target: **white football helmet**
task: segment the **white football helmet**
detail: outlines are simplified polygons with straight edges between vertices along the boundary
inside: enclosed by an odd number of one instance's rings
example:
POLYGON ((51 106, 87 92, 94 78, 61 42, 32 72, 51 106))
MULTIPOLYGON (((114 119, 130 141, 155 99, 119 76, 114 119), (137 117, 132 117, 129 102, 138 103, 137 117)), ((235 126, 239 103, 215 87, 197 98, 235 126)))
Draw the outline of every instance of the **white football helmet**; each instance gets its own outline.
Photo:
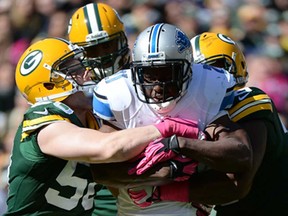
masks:
POLYGON ((173 25, 162 23, 160 24, 156 24, 147 28, 139 34, 134 44, 134 47, 132 53, 132 63, 131 65, 133 81, 137 95, 140 101, 150 104, 158 113, 166 113, 172 110, 181 97, 186 93, 188 85, 191 79, 192 72, 191 68, 192 54, 191 42, 184 32, 173 25), (152 94, 154 90, 156 93, 152 94))

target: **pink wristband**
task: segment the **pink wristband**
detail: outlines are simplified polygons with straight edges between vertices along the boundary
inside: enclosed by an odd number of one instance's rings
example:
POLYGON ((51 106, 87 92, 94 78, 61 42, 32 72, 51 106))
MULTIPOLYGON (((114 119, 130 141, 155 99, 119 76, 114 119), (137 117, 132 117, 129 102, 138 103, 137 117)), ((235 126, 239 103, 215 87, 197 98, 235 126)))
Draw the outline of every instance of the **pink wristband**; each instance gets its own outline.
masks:
POLYGON ((180 182, 174 182, 170 184, 159 186, 160 194, 160 199, 163 200, 170 201, 189 202, 189 185, 190 185, 189 181, 184 181, 180 182))

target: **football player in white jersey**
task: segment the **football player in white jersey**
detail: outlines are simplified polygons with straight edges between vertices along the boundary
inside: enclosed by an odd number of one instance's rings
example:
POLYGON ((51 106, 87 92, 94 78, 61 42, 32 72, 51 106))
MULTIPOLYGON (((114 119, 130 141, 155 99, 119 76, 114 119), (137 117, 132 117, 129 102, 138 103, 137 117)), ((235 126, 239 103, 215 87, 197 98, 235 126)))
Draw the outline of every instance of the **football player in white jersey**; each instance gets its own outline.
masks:
MULTIPOLYGON (((136 40, 132 53, 132 61, 131 70, 123 70, 113 75, 102 80, 94 89, 93 104, 93 110, 95 114, 121 129, 137 127, 158 122, 167 117, 175 117, 193 120, 198 123, 199 131, 203 131, 207 125, 217 118, 226 114, 225 109, 230 107, 233 100, 232 90, 237 83, 233 76, 225 70, 202 64, 193 64, 191 67, 192 57, 192 50, 189 38, 179 29, 173 25, 161 23, 149 27, 139 34, 136 40)), ((157 202, 151 205, 147 205, 143 208, 136 204, 142 204, 132 200, 127 188, 120 188, 118 199, 118 215, 125 215, 196 215, 197 209, 192 206, 189 202, 165 201, 157 202)), ((153 186, 140 187, 141 191, 144 187, 145 192, 153 190, 153 186)))

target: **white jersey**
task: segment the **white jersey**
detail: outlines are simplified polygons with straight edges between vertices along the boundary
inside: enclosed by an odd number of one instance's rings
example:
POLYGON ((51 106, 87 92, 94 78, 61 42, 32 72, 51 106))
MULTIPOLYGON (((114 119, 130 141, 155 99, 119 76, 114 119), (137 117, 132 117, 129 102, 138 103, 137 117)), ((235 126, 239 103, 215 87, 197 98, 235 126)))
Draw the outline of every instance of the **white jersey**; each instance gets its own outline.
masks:
MULTIPOLYGON (((115 74, 100 81, 94 89, 93 104, 93 112, 101 118, 110 122, 121 129, 138 127, 156 123, 164 117, 174 117, 190 119, 198 122, 199 129, 203 130, 211 121, 226 113, 224 109, 229 107, 233 101, 233 96, 232 91, 226 91, 232 89, 235 84, 234 77, 224 70, 206 65, 198 64, 193 64, 192 68, 193 74, 187 92, 178 102, 174 109, 168 113, 162 114, 157 113, 150 105, 142 102, 137 97, 131 75, 131 70, 123 70, 115 74)), ((141 208, 134 204, 127 193, 127 189, 120 189, 118 199, 118 214, 127 216, 144 215, 190 215, 196 215, 196 209, 189 203, 165 201, 157 202, 146 208, 141 208)))

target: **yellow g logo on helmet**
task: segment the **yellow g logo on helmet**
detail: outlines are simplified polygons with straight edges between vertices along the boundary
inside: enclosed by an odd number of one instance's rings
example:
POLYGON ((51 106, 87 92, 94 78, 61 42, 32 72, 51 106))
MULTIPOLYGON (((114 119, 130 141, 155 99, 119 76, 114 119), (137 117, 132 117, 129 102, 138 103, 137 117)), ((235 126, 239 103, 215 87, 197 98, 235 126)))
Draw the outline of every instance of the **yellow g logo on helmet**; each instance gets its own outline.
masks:
POLYGON ((43 56, 43 53, 39 50, 35 50, 27 55, 24 59, 20 67, 20 71, 21 75, 25 76, 26 75, 30 74, 32 72, 37 68, 41 61, 43 56))
POLYGON ((202 63, 209 64, 215 66, 220 67, 226 70, 230 73, 234 75, 238 85, 241 87, 245 85, 248 80, 248 73, 245 58, 243 53, 237 43, 227 36, 222 34, 211 32, 204 32, 204 33, 197 35, 191 39, 191 42, 193 50, 193 55, 194 63, 202 63))
POLYGON ((69 41, 59 38, 46 38, 30 45, 21 56, 16 67, 15 74, 15 79, 17 87, 19 90, 25 97, 29 103, 33 104, 38 101, 50 100, 57 101, 61 101, 74 92, 75 88, 70 80, 66 79, 66 74, 64 74, 57 68, 53 68, 54 62, 66 62, 70 58, 74 57, 74 53, 79 53, 84 51, 78 48, 71 48, 69 41))
POLYGON ((225 35, 219 33, 218 35, 219 39, 220 39, 227 43, 235 45, 235 43, 232 39, 225 35))

